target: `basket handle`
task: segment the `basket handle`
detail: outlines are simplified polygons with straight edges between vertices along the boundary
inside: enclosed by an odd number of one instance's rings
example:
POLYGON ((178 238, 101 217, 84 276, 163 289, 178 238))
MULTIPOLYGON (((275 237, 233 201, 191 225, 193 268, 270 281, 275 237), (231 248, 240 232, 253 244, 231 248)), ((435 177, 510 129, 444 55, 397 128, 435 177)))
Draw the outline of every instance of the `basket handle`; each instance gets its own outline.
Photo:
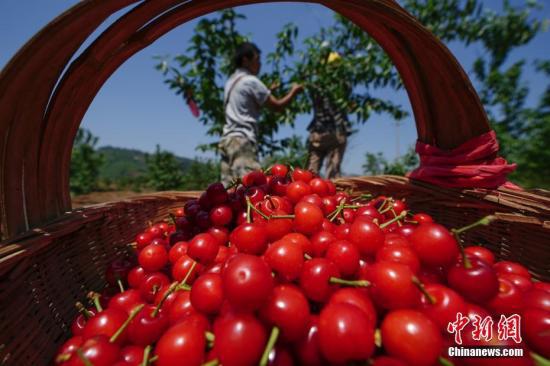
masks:
MULTIPOLYGON (((86 111, 103 84, 123 62, 173 28, 199 16, 228 7, 271 1, 259 0, 200 0, 180 4, 180 0, 159 0, 141 3, 123 15, 70 64, 69 62, 89 35, 109 16, 124 7, 139 2, 138 0, 116 0, 104 1, 86 0, 74 6, 49 24, 26 44, 12 59, 0 74, 0 128, 1 174, 0 178, 1 232, 2 238, 8 238, 60 216, 71 209, 69 186, 69 171, 72 144, 78 128, 86 111)), ((320 3, 347 17, 370 34, 382 46, 392 59, 401 75, 413 107, 419 140, 448 150, 490 130, 485 112, 473 87, 458 62, 441 42, 393 0, 312 0, 307 2, 320 3)))

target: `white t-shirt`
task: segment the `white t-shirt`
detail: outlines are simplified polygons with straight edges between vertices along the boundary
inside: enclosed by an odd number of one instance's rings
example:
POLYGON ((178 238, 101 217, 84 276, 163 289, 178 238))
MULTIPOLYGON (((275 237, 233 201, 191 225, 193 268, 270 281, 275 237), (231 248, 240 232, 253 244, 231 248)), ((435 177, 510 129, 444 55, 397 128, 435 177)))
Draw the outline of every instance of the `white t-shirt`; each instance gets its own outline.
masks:
POLYGON ((256 143, 257 125, 261 111, 261 107, 267 100, 271 92, 260 79, 253 75, 246 69, 239 68, 231 75, 225 85, 224 91, 225 113, 225 123, 222 137, 237 136, 243 136, 256 143), (230 96, 228 95, 231 88, 230 96))

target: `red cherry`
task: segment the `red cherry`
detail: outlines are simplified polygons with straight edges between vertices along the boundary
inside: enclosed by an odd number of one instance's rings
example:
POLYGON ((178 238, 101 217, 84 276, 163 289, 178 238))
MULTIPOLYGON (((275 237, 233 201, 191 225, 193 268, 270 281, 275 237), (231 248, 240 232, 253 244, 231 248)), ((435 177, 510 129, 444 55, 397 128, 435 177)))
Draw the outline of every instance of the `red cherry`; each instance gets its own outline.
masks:
POLYGON ((230 242, 238 248, 239 252, 258 255, 263 254, 267 247, 268 240, 267 231, 263 224, 255 223, 244 223, 235 228, 230 235, 230 242))
POLYGON ((206 190, 206 193, 210 202, 214 205, 219 205, 225 203, 229 199, 229 195, 227 191, 221 182, 216 182, 209 185, 206 190))
POLYGON ((185 241, 181 241, 179 242, 178 242, 173 245, 168 253, 168 257, 171 264, 173 264, 182 256, 187 253, 189 243, 185 241))
POLYGON ((134 289, 130 289, 120 293, 116 294, 110 299, 108 304, 108 308, 116 308, 124 311, 128 314, 138 305, 146 303, 142 298, 140 291, 134 289))
POLYGON ((514 314, 521 313, 523 309, 522 293, 512 282, 508 280, 503 278, 499 278, 499 287, 497 295, 488 303, 488 308, 492 310, 495 314, 504 314, 509 315, 514 314))
POLYGON ((294 227, 296 231, 307 235, 312 234, 320 230, 323 222, 324 217, 321 208, 313 204, 306 202, 299 202, 294 209, 295 218, 294 219, 294 227))
POLYGON ((222 278, 219 274, 208 273, 200 276, 194 283, 191 290, 190 297, 191 303, 196 310, 205 314, 209 315, 218 313, 220 310, 224 300, 222 278))
POLYGON ((174 280, 178 281, 182 281, 183 279, 187 277, 186 284, 192 284, 197 275, 201 270, 201 266, 198 264, 195 265, 195 269, 188 275, 195 261, 186 254, 180 257, 172 267, 171 273, 174 280))
POLYGON ((165 266, 168 261, 168 255, 167 251, 165 247, 161 245, 150 244, 143 248, 140 252, 138 258, 139 264, 148 272, 155 272, 161 270, 165 266))
POLYGON ((232 222, 233 214, 232 209, 227 205, 219 205, 211 209, 209 213, 209 219, 213 226, 223 226, 227 225, 232 222))
POLYGON ((145 347, 146 346, 155 343, 162 335, 169 325, 169 320, 167 315, 162 311, 154 314, 156 306, 152 305, 146 305, 129 324, 127 331, 129 341, 133 344, 145 347))
POLYGON ((322 354, 329 361, 335 363, 341 363, 358 360, 364 360, 370 357, 374 351, 374 324, 370 322, 366 314, 357 307, 347 303, 331 303, 321 311, 319 319, 319 343, 322 354))
POLYGON ((128 345, 121 349, 120 354, 120 359, 122 363, 120 366, 140 366, 143 360, 144 356, 144 351, 145 351, 144 347, 132 345, 128 345))
POLYGON ((410 268, 413 273, 418 273, 420 268, 420 262, 416 253, 412 250, 410 246, 403 245, 397 244, 391 245, 385 245, 378 250, 376 254, 376 260, 379 262, 386 261, 400 263, 406 265, 410 268))
POLYGON ((447 276, 449 286, 459 293, 467 300, 477 303, 483 303, 494 297, 498 291, 498 280, 496 275, 492 268, 485 262, 475 257, 468 257, 470 267, 466 268, 465 264, 461 262, 457 262, 454 266, 449 269, 447 276))
POLYGON ((550 293, 536 288, 533 288, 523 294, 523 302, 526 308, 536 308, 550 312, 550 293))
POLYGON ((224 294, 229 302, 237 309, 241 309, 247 311, 258 309, 268 298, 273 288, 273 280, 269 266, 261 258, 247 254, 237 254, 229 259, 222 273, 223 287, 224 294))
MULTIPOLYGON (((98 335, 84 341, 80 348, 81 356, 94 366, 110 366, 116 362, 119 357, 120 349, 118 345, 109 341, 109 338, 103 335, 98 335)), ((86 364, 74 353, 70 361, 70 365, 84 366, 86 364)))
POLYGON ((260 310, 261 317, 273 326, 277 326, 280 329, 282 338, 287 341, 292 342, 299 340, 306 335, 309 316, 309 304, 304 294, 296 287, 292 285, 279 285, 274 288, 269 298, 260 310))
POLYGON ((153 236, 151 233, 147 232, 143 232, 143 233, 138 234, 135 241, 136 241, 136 245, 138 250, 140 250, 151 243, 153 236))
POLYGON ((353 288, 340 288, 330 297, 329 304, 334 303, 346 303, 351 304, 357 307, 361 310, 366 314, 370 324, 376 324, 377 320, 375 307, 369 297, 367 289, 353 288))
MULTIPOLYGON (((126 320, 128 318, 128 314, 122 310, 114 308, 110 309, 106 309, 89 319, 83 330, 82 336, 85 341, 96 336, 102 335, 108 338, 114 335, 126 320)), ((127 332, 123 332, 121 336, 118 338, 117 343, 123 343, 127 332)))
POLYGON ((362 255, 367 256, 374 255, 379 248, 384 244, 384 232, 374 223, 369 219, 359 215, 356 220, 351 225, 349 235, 349 240, 356 245, 362 255))
POLYGON ((457 242, 450 232, 446 228, 441 225, 432 223, 426 223, 418 227, 409 238, 410 243, 417 254, 421 262, 429 266, 448 266, 454 263, 459 253, 457 242))
POLYGON ((135 288, 139 288, 141 285, 146 276, 146 273, 142 266, 137 266, 130 270, 128 274, 128 278, 127 280, 130 287, 135 288))
POLYGON ((314 194, 318 194, 321 198, 328 195, 329 188, 325 180, 324 180, 320 178, 313 178, 313 179, 309 181, 309 185, 310 185, 314 194))
POLYGON ((471 256, 477 257, 481 259, 487 263, 491 265, 493 265, 495 260, 494 254, 488 249, 480 246, 469 246, 464 249, 465 253, 471 256))
POLYGON ((232 314, 218 320, 214 327, 215 343, 215 351, 219 358, 220 363, 226 366, 252 366, 258 364, 267 342, 267 336, 266 331, 262 324, 252 314, 232 314))
POLYGON ((460 313, 464 314, 466 310, 466 303, 460 295, 451 289, 439 284, 428 284, 423 287, 430 297, 429 299, 425 294, 421 298, 421 311, 436 323, 442 331, 446 330, 449 323, 456 320, 456 314, 460 312, 460 313))
POLYGON ((265 175, 262 171, 258 170, 257 170, 250 172, 243 176, 242 178, 242 182, 245 187, 258 186, 259 186, 263 185, 267 183, 267 179, 265 175))
POLYGON ((207 265, 213 263, 215 259, 219 249, 219 243, 215 237, 208 233, 202 233, 195 236, 189 243, 187 255, 197 262, 203 265, 207 265))
POLYGON ((328 231, 323 230, 316 233, 312 236, 310 241, 311 245, 311 250, 310 255, 316 257, 320 257, 324 256, 328 248, 330 243, 334 242, 337 239, 335 235, 328 231))
POLYGON ((322 302, 327 301, 330 296, 338 287, 329 282, 331 277, 339 277, 339 274, 337 266, 329 260, 324 258, 314 258, 305 262, 303 268, 300 278, 300 285, 307 297, 313 301, 322 302))
POLYGON ((546 358, 550 358, 550 312, 535 308, 531 308, 524 311, 522 318, 523 333, 527 344, 537 353, 546 358))
POLYGON ((307 183, 311 181, 313 177, 313 173, 312 172, 305 169, 297 168, 295 168, 292 173, 292 179, 295 181, 301 181, 307 183))
POLYGON ((294 203, 300 202, 301 198, 312 193, 311 187, 306 183, 302 181, 294 181, 287 186, 286 195, 291 202, 294 203))
POLYGON ((517 286, 519 290, 523 292, 527 291, 531 289, 533 284, 532 283, 529 279, 523 276, 515 274, 509 273, 504 273, 506 274, 501 274, 497 277, 506 279, 512 282, 513 284, 517 286))
MULTIPOLYGON (((293 222, 291 219, 281 218, 273 218, 265 222, 265 227, 269 241, 273 241, 277 240, 281 238, 285 235, 291 232, 293 227, 293 222)), ((273 215, 285 215, 287 213, 277 208, 273 213, 273 215)))
POLYGON ((182 360, 185 360, 185 364, 191 366, 196 365, 198 366, 202 364, 205 354, 206 341, 204 336, 205 328, 198 326, 193 322, 185 320, 170 327, 160 338, 155 348, 155 354, 158 358, 154 365, 161 366, 171 366, 181 364, 182 360))
POLYGON ((165 274, 159 272, 155 272, 150 274, 146 275, 140 286, 139 290, 142 298, 148 302, 152 302, 154 300, 155 296, 164 286, 168 286, 170 282, 168 278, 165 274))
POLYGON ((383 321, 381 326, 381 330, 384 349, 391 355, 405 362, 410 365, 421 366, 431 366, 435 364, 438 358, 443 344, 443 340, 440 331, 435 323, 422 313, 418 311, 406 309, 391 311, 383 321))
POLYGON ((318 327, 319 319, 317 315, 311 315, 308 320, 307 335, 295 344, 295 352, 299 360, 299 365, 321 366, 325 364, 324 360, 322 358, 318 340, 318 327))
POLYGON ((509 273, 518 275, 523 276, 531 280, 531 275, 525 267, 517 263, 508 261, 500 261, 493 265, 494 270, 499 274, 509 273))
POLYGON ((298 278, 301 274, 304 261, 304 253, 302 247, 293 243, 289 240, 282 239, 275 242, 269 246, 264 256, 266 261, 273 271, 275 271, 279 277, 286 281, 292 281, 298 278))
POLYGON ((378 262, 371 266, 368 271, 368 279, 371 283, 370 292, 373 299, 380 307, 387 309, 396 309, 416 306, 420 300, 420 292, 413 282, 413 273, 408 266, 402 264, 390 262, 378 262))
POLYGON ((225 227, 218 227, 215 226, 208 228, 207 233, 211 235, 217 240, 219 246, 226 246, 229 240, 229 230, 225 227))
POLYGON ((413 215, 412 220, 417 222, 418 224, 433 223, 434 221, 430 215, 423 213, 418 213, 413 215))
POLYGON ((179 290, 181 291, 175 291, 176 295, 171 305, 167 310, 168 310, 169 323, 172 325, 177 323, 189 317, 198 313, 193 307, 190 300, 190 291, 179 290))
POLYGON ((295 245, 297 245, 301 247, 304 253, 311 255, 313 255, 313 250, 312 245, 309 239, 304 235, 300 233, 290 233, 286 235, 280 240, 287 240, 294 244, 295 245))
POLYGON ((329 244, 325 257, 333 262, 337 266, 338 270, 343 277, 352 277, 359 269, 360 254, 356 246, 345 240, 338 240, 329 244))
POLYGON ((286 177, 286 176, 288 172, 288 168, 286 165, 282 164, 275 164, 271 167, 270 171, 272 175, 282 177, 286 177))

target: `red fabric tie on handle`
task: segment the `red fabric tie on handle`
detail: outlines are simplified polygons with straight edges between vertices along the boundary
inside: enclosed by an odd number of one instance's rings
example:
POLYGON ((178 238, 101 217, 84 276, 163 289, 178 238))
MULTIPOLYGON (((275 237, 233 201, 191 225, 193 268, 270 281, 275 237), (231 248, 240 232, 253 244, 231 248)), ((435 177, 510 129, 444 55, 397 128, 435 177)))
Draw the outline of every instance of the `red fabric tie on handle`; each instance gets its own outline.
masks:
POLYGON ((507 181, 507 175, 516 169, 516 164, 508 164, 504 158, 497 156, 499 147, 495 132, 492 130, 484 134, 469 140, 453 150, 442 150, 434 146, 417 141, 416 150, 420 158, 420 166, 406 175, 410 178, 423 181, 447 188, 482 188, 495 189, 500 187, 521 190, 519 186, 507 181))

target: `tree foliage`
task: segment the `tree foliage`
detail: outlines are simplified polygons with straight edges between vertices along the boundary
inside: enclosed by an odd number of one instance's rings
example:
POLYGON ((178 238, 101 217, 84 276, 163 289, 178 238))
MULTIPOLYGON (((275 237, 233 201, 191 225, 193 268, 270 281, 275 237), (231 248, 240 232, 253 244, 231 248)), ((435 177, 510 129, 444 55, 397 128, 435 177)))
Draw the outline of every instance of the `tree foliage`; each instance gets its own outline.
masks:
MULTIPOLYGON (((546 159, 544 142, 547 141, 548 94, 542 95, 540 105, 529 107, 526 102, 530 87, 524 80, 525 69, 533 60, 519 59, 512 63, 508 62, 511 54, 530 42, 538 33, 544 30, 544 23, 532 15, 540 6, 536 0, 526 0, 523 4, 513 7, 508 0, 503 0, 501 12, 488 9, 482 0, 402 0, 401 4, 444 42, 480 47, 484 50, 470 67, 474 84, 486 109, 490 121, 498 136, 502 156, 520 165, 512 179, 527 187, 538 186, 549 187, 540 177, 540 172, 548 172, 550 160, 546 159)), ((333 23, 320 28, 317 33, 298 42, 298 27, 293 24, 286 24, 277 35, 275 50, 267 54, 260 78, 268 85, 278 80, 279 85, 274 94, 284 93, 292 82, 305 83, 307 92, 299 96, 284 114, 264 113, 260 122, 259 144, 264 155, 280 156, 290 142, 277 139, 276 134, 283 123, 293 125, 296 116, 311 112, 311 88, 318 87, 327 92, 338 106, 347 110, 355 125, 365 123, 374 113, 388 113, 395 121, 407 117, 404 107, 389 99, 380 98, 377 93, 380 88, 402 89, 403 84, 390 58, 372 38, 343 16, 336 15, 333 23), (327 64, 327 57, 333 51, 342 56, 338 62, 327 64)), ((231 72, 231 56, 237 44, 249 38, 238 31, 238 23, 245 17, 230 8, 198 23, 190 46, 184 55, 179 55, 170 60, 162 59, 156 67, 164 73, 166 83, 178 94, 192 95, 203 113, 199 119, 208 127, 208 134, 220 137, 224 122, 222 98, 223 84, 231 72)), ((544 73, 548 71, 547 61, 538 61, 539 71, 544 73)), ((215 148, 215 144, 201 148, 215 148)))
POLYGON ((410 148, 405 155, 390 162, 384 157, 383 153, 379 152, 375 154, 373 153, 367 152, 365 162, 362 167, 365 174, 372 175, 387 174, 404 176, 408 172, 416 168, 419 162, 418 156, 415 152, 413 148, 410 148))
POLYGON ((147 173, 147 185, 157 191, 161 191, 177 189, 183 184, 183 173, 181 165, 178 162, 174 154, 170 152, 161 150, 159 145, 157 145, 155 153, 151 155, 146 155, 147 173))
POLYGON ((70 189, 73 194, 84 194, 89 193, 97 189, 98 185, 99 172, 100 168, 103 163, 103 156, 95 150, 98 141, 98 137, 93 136, 89 130, 80 128, 78 131, 74 141, 72 152, 70 170, 70 189))

